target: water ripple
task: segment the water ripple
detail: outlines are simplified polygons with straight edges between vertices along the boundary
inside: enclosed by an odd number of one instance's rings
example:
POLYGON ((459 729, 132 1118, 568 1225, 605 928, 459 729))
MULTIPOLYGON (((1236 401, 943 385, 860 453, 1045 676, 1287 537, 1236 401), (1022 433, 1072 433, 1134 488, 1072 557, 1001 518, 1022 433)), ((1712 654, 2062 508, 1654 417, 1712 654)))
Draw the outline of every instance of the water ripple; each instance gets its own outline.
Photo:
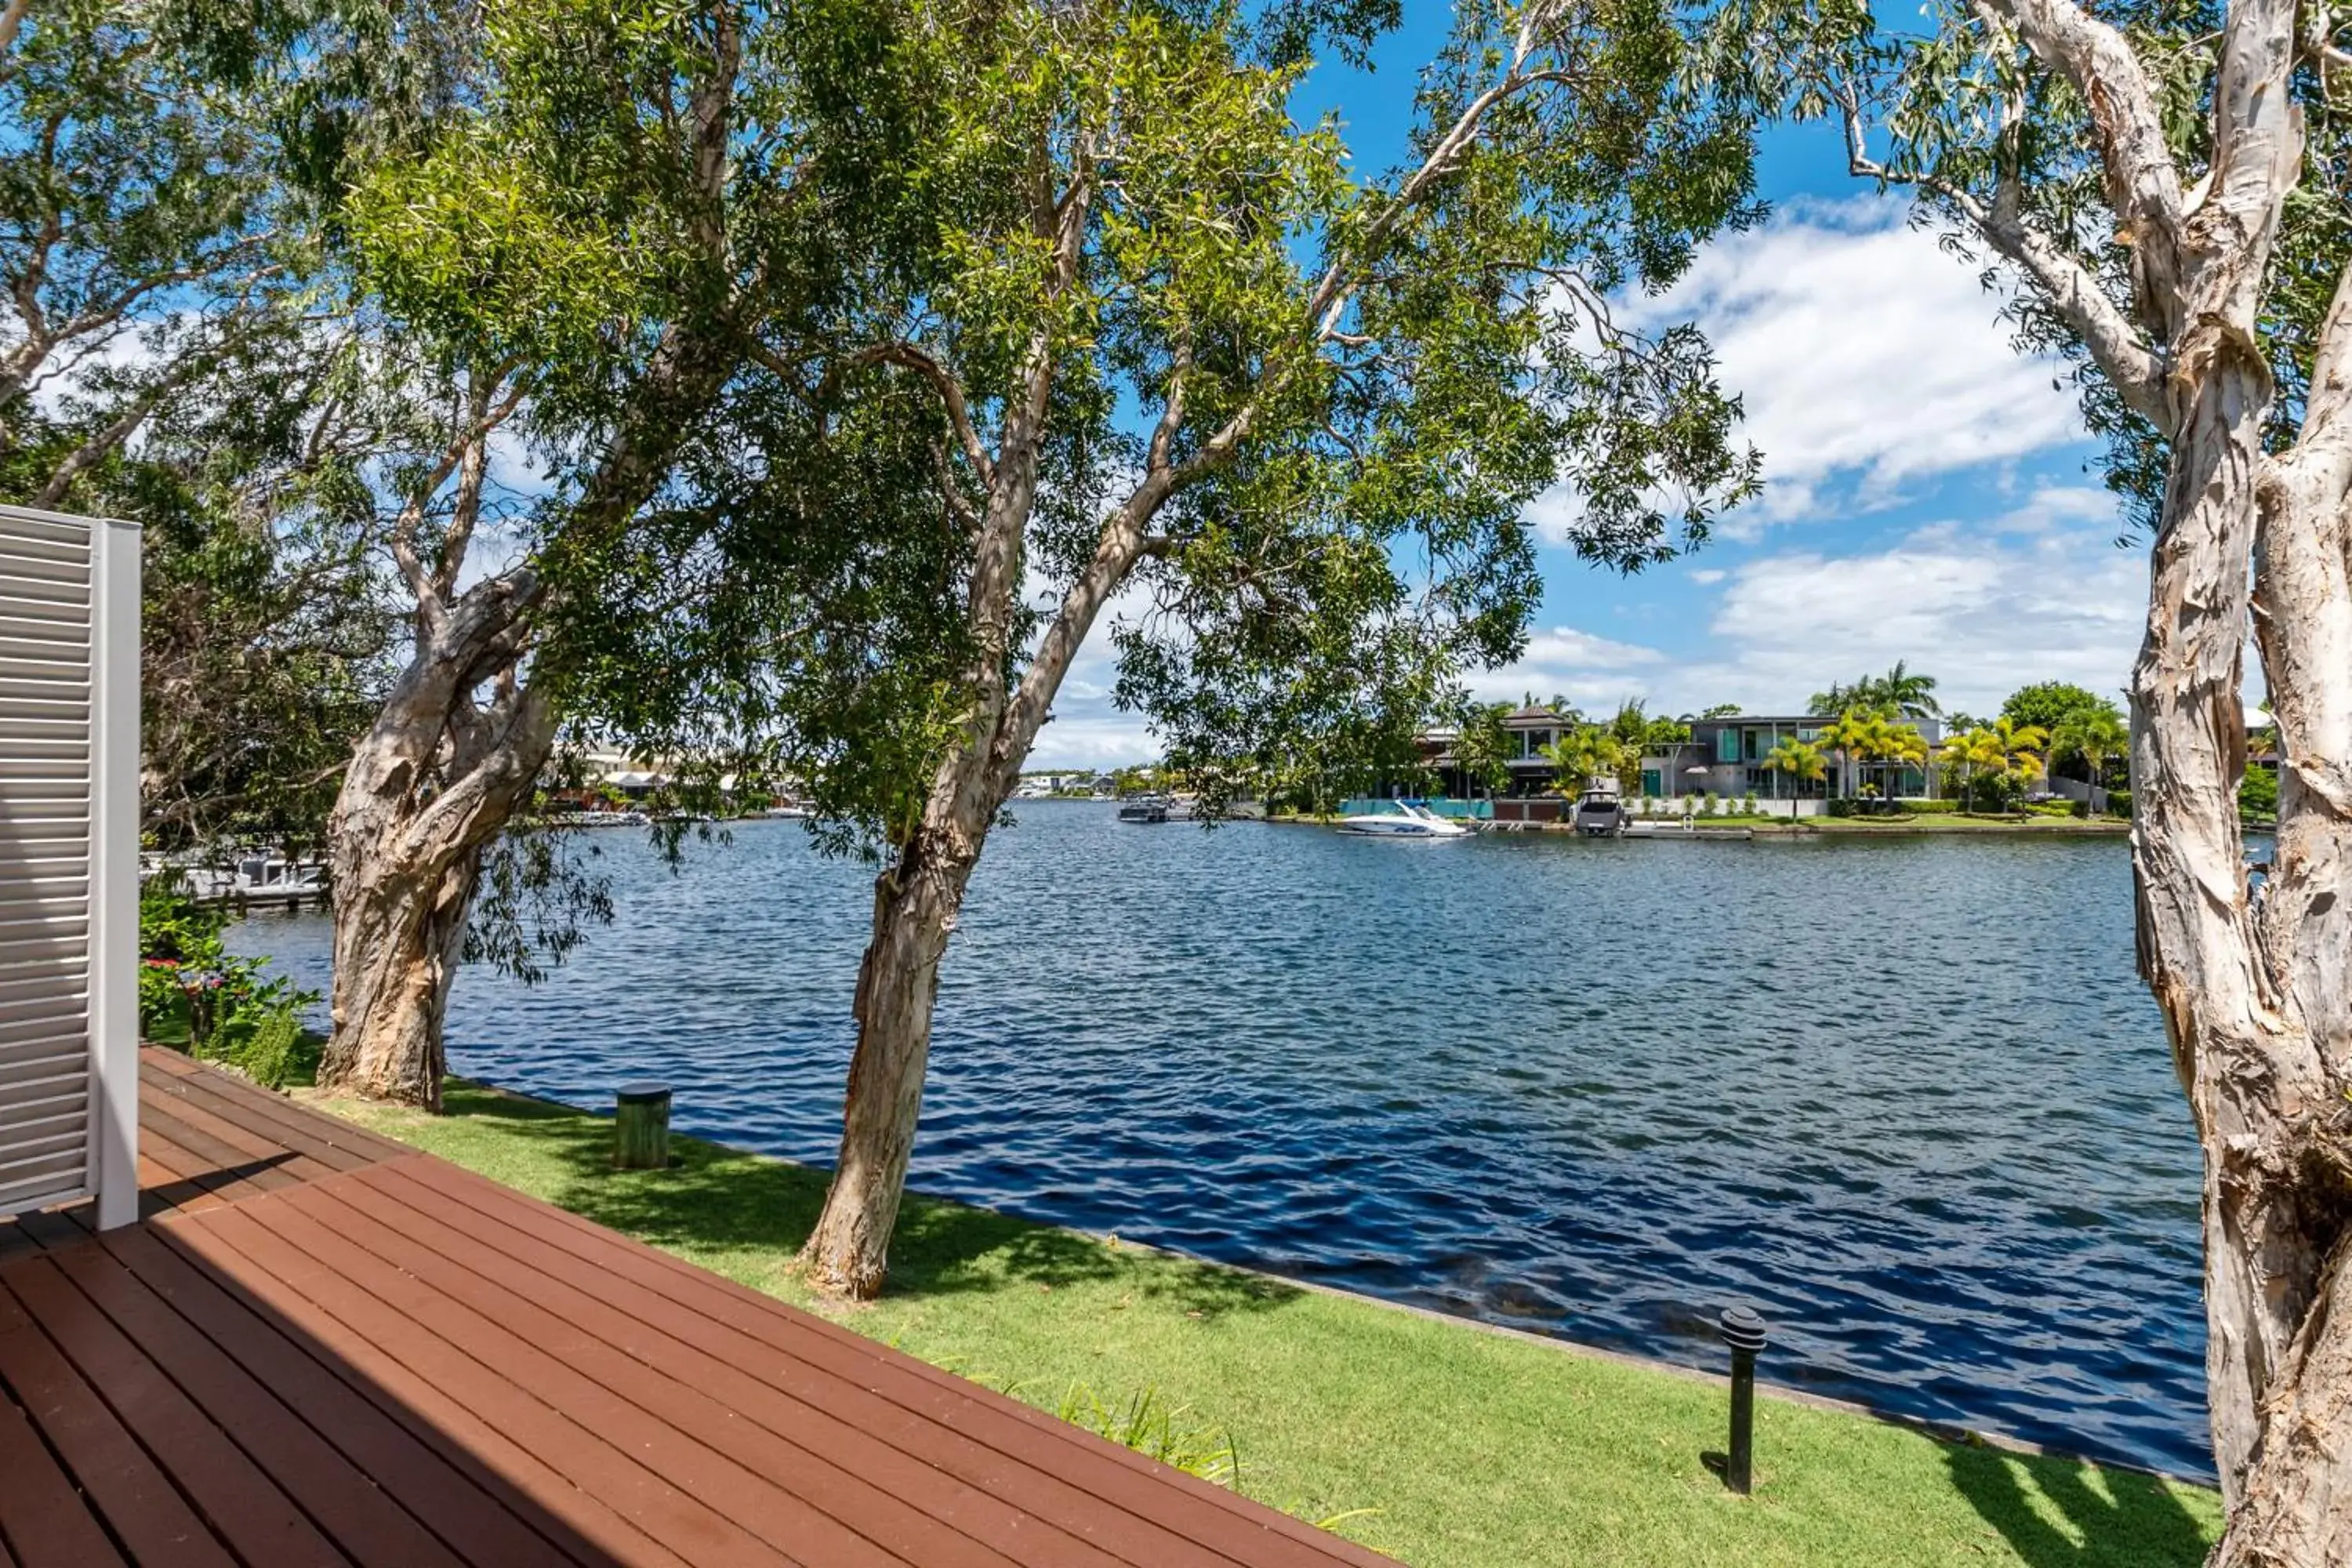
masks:
MULTIPOLYGON (((992 840, 946 967, 914 1183, 922 1189, 1581 1342, 1709 1364, 1715 1312, 1744 1299, 1775 1323, 1769 1374, 1817 1391, 2191 1474, 2207 1474, 2194 1142, 2154 1008, 2132 974, 2128 862, 2120 843, 2058 840, 1593 844, 1558 839, 1384 844, 1297 827, 1119 828, 1098 805, 1036 805, 992 840)), ((604 838, 622 920, 537 989, 470 969, 457 984, 450 1033, 456 1069, 567 1101, 601 1104, 623 1078, 668 1078, 682 1128, 811 1163, 830 1163, 853 1028, 847 1012, 871 893, 858 867, 821 859, 792 824, 751 824, 673 877, 633 839, 604 838)), ((323 981, 326 932, 318 916, 256 917, 239 939, 323 981)))

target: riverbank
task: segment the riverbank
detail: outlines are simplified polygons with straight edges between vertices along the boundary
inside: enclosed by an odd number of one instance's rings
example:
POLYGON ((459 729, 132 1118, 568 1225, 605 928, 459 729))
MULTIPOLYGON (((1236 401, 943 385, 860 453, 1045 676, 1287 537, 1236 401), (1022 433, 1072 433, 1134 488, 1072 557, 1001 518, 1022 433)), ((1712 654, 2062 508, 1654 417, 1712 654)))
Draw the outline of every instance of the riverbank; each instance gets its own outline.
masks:
POLYGON ((611 1171, 609 1121, 564 1107, 454 1082, 444 1118, 332 1100, 327 1108, 426 1150, 1052 1411, 1126 1408, 1148 1395, 1186 1446, 1204 1452, 1230 1439, 1244 1491, 1425 1568, 1513 1568, 1552 1563, 1849 1565, 1993 1563, 2161 1568, 2199 1563, 2218 1525, 2218 1500, 2208 1489, 2082 1461, 1942 1442, 1910 1428, 1768 1394, 1759 1402, 1756 1495, 1733 1499, 1700 1458, 1724 1443, 1721 1383, 1595 1354, 939 1200, 910 1196, 900 1220, 890 1292, 878 1304, 844 1309, 812 1300, 789 1268, 824 1195, 823 1172, 689 1139, 674 1139, 677 1163, 666 1173, 611 1171))
MULTIPOLYGON (((2131 826, 2127 819, 2109 817, 2086 819, 2041 816, 2020 818, 1943 813, 1912 815, 1890 818, 1810 816, 1797 819, 1734 814, 1694 818, 1697 827, 1747 829, 1759 837, 1963 835, 1976 834, 2002 837, 2127 837, 2131 826)), ((1295 826, 1336 826, 1347 819, 1343 816, 1283 813, 1267 820, 1295 826)), ((1672 838, 1680 816, 1636 816, 1631 821, 1658 825, 1657 837, 1672 838)), ((1570 834, 1575 830, 1566 823, 1505 824, 1514 830, 1570 834)))

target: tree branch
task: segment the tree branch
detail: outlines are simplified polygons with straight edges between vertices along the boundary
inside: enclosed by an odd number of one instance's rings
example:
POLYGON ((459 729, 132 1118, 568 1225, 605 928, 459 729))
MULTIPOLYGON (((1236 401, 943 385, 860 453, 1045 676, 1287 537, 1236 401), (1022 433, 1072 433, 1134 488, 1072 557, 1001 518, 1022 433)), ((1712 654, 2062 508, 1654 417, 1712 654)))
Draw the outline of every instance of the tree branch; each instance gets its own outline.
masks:
POLYGON ((2098 367, 2129 405, 2168 437, 2177 425, 2165 390, 2165 362, 2088 270, 2018 211, 2014 200, 1987 202, 1958 185, 1934 175, 1901 176, 1869 156, 1857 97, 1850 82, 1836 89, 1846 129, 1850 174, 1888 185, 1912 184, 1951 205, 1990 247, 2026 274, 2044 300, 2082 339, 2098 367))
POLYGON ((1170 372, 1166 399, 1148 447, 1147 467, 1152 469, 1168 468, 1173 441, 1182 424, 1185 378, 1192 365, 1192 352, 1188 334, 1181 334, 1170 372))
POLYGON ((469 386, 469 435, 460 463, 460 483, 450 526, 446 534, 433 582, 437 596, 444 601, 455 591, 478 520, 488 470, 488 445, 490 436, 517 411, 530 386, 527 377, 518 377, 505 398, 493 405, 489 401, 491 390, 516 368, 513 361, 487 374, 476 374, 469 386))
POLYGON ((168 396, 226 353, 232 344, 225 342, 210 353, 189 355, 155 380, 112 421, 90 436, 58 465, 30 503, 37 508, 54 508, 64 499, 76 478, 130 440, 168 396))
POLYGON ((2089 106, 2098 135, 2108 198, 2146 279, 2139 305, 2162 340, 2171 342, 2185 323, 2179 316, 2185 266, 2182 247, 2183 196, 2179 174, 2170 153, 2152 91, 2129 43, 2117 29, 2083 11, 2073 0, 1987 0, 1993 9, 2007 16, 2034 56, 2070 82, 2089 106))
POLYGON ((2352 419, 2352 263, 2347 263, 2318 336, 2300 437, 2305 442, 2319 440, 2352 419))
MULTIPOLYGON (((983 487, 993 487, 995 469, 971 419, 968 398, 961 380, 941 362, 914 344, 899 342, 870 347, 855 356, 857 362, 889 363, 916 371, 932 384, 939 396, 965 457, 971 462, 983 487)), ((762 360, 782 374, 772 358, 762 360)))
POLYGON ((0 10, 0 55, 12 50, 23 22, 30 8, 31 0, 7 0, 5 10, 0 10))

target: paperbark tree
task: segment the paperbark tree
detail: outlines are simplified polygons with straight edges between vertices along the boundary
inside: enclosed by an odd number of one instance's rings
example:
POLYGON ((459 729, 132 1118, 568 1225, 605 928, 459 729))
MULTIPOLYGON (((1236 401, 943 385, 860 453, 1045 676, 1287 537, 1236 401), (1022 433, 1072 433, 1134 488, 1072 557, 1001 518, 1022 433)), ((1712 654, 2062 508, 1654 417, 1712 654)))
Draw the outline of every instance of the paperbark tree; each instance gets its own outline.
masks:
POLYGON ((900 817, 877 823, 885 858, 853 1008, 857 1028, 837 1171, 803 1258, 819 1288, 859 1298, 880 1289, 919 1112, 940 966, 985 843, 1086 637, 1125 591, 1145 602, 1118 627, 1122 699, 1152 713, 1178 762, 1200 766, 1393 743, 1439 706, 1451 663, 1510 657, 1536 591, 1525 503, 1557 482, 1578 498, 1572 541, 1592 560, 1633 567, 1703 537, 1713 509, 1743 494, 1751 476, 1696 333, 1641 339, 1612 321, 1605 300, 1617 287, 1671 279, 1696 237, 1748 216, 1747 128, 1680 76, 1686 41, 1672 16, 1541 1, 1464 6, 1455 39, 1425 78, 1411 160, 1388 179, 1356 184, 1334 124, 1299 128, 1288 116, 1308 34, 1262 16, 1119 4, 910 6, 910 70, 929 73, 940 121, 912 160, 938 216, 932 261, 843 362, 923 388, 934 401, 941 506, 960 539, 957 659, 937 671, 937 734, 900 817))
MULTIPOLYGON (((2209 1394, 2215 1457, 2230 1516, 2214 1563, 2309 1566, 2352 1562, 2352 294, 2344 112, 2352 70, 2340 12, 2279 0, 2115 15, 2060 0, 1982 0, 1947 11, 1939 37, 1869 46, 1830 70, 1801 62, 1797 107, 1842 113, 1856 174, 1916 189, 1927 206, 2019 280, 2027 341, 2066 349, 2083 363, 2094 421, 2115 439, 2116 487, 2139 500, 2153 545, 2147 627, 2128 686, 2139 964, 2160 1006, 2202 1147, 2209 1394), (2258 648, 2283 752, 2277 849, 2263 898, 2250 898, 2236 801, 2246 750, 2242 655, 2250 634, 2258 648)), ((1852 26, 1856 16, 1811 12, 1799 27, 1809 47, 1852 26)))
POLYGON ((186 45, 205 28, 227 24, 204 5, 63 0, 53 5, 11 7, 0 30, 0 118, 11 130, 0 157, 0 483, 26 504, 54 509, 148 429, 161 410, 231 371, 259 338, 285 331, 302 311, 306 247, 286 228, 283 193, 271 175, 266 121, 271 100, 250 68, 218 68, 186 45))
POLYGON ((442 131, 422 157, 376 167, 350 203, 360 274, 408 329, 477 364, 451 379, 457 405, 445 445, 407 475, 388 545, 414 612, 411 652, 373 723, 355 747, 329 827, 335 921, 332 1029, 319 1071, 322 1085, 438 1109, 447 991, 466 946, 485 853, 538 787, 562 723, 570 668, 547 634, 562 597, 625 551, 745 351, 773 276, 741 231, 790 188, 763 160, 730 156, 745 130, 745 42, 734 6, 646 7, 639 26, 614 33, 609 14, 553 1, 508 8, 485 28, 485 81, 470 113, 442 131), (585 450, 574 472, 507 531, 510 563, 478 571, 477 546, 495 439, 525 420, 541 440, 585 450))

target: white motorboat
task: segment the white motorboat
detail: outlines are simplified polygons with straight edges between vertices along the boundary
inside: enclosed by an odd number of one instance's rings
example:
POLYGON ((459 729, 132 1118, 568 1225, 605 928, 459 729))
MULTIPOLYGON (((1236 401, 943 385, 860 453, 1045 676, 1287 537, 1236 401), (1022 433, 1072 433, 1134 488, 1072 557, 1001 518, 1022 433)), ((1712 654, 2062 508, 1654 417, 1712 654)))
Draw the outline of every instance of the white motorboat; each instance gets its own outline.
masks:
POLYGON ((1341 832, 1372 836, 1417 838, 1454 838, 1472 836, 1475 830, 1470 826, 1437 816, 1425 807, 1401 801, 1389 803, 1393 809, 1348 817, 1339 825, 1341 832))

